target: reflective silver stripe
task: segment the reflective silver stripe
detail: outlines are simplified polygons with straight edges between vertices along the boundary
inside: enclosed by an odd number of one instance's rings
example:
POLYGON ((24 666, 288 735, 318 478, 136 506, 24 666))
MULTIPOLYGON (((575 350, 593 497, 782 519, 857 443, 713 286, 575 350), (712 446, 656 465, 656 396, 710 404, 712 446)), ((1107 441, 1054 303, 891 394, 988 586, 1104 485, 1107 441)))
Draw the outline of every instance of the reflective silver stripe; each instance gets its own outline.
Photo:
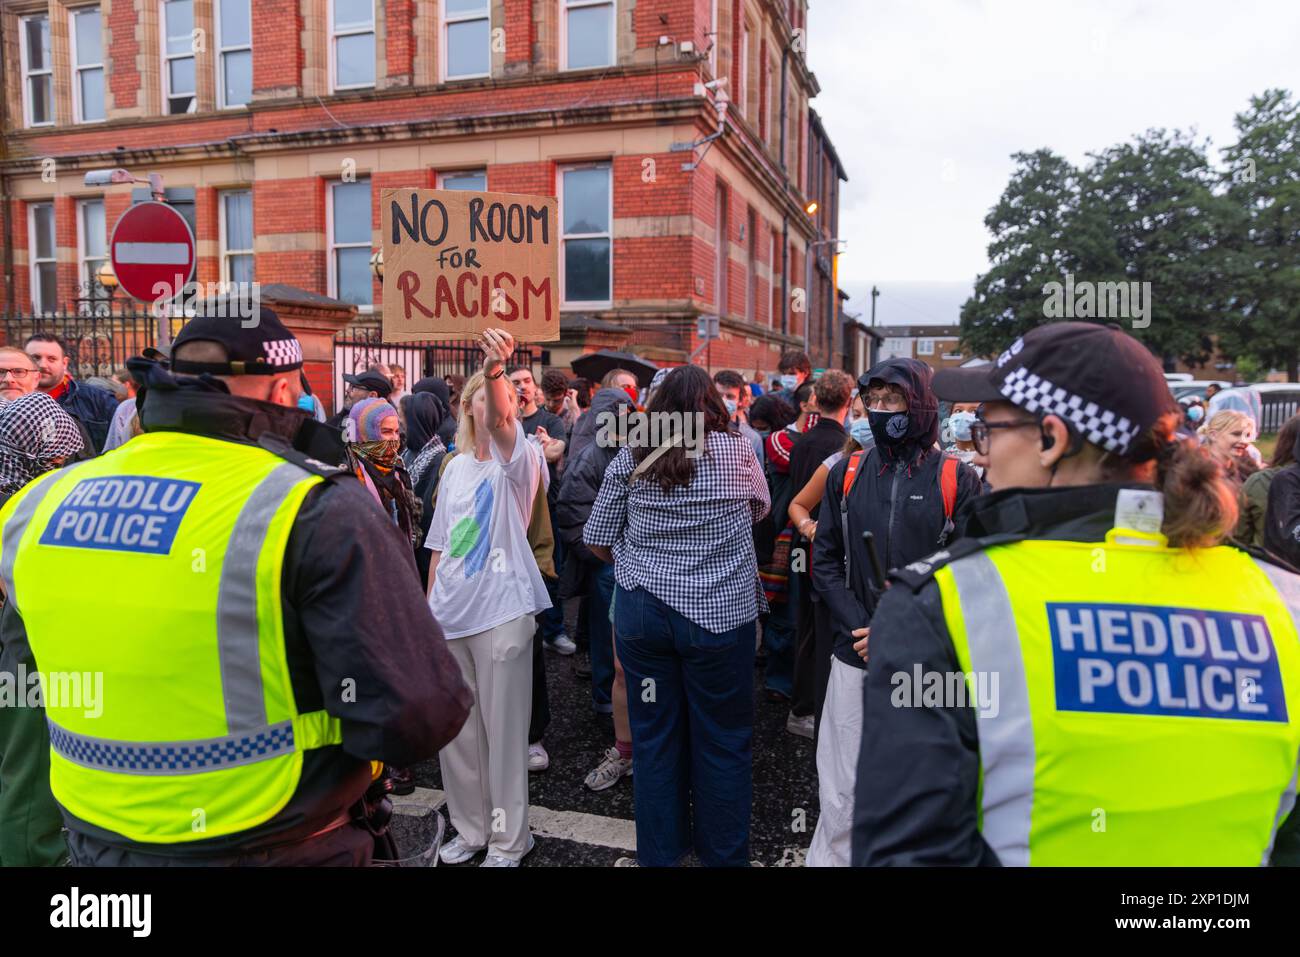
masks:
POLYGON ((996 709, 976 708, 980 757, 983 770, 982 835, 1005 866, 1027 866, 1030 862, 1029 842, 1034 785, 1035 755, 1033 728, 1022 654, 1012 607, 1005 586, 995 565, 985 553, 977 553, 948 565, 957 587, 973 672, 998 675, 999 698, 996 709))
POLYGON ((311 474, 294 464, 286 462, 276 467, 257 487, 244 505, 234 525, 223 564, 217 604, 217 635, 223 695, 230 734, 246 733, 263 729, 267 723, 261 671, 257 609, 258 596, 257 577, 258 562, 271 521, 294 486, 311 474))
POLYGON ((67 760, 87 768, 136 775, 182 775, 246 765, 292 753, 296 744, 292 723, 288 720, 245 733, 200 740, 160 742, 119 741, 78 734, 48 720, 51 748, 67 760))
POLYGON ((55 484, 70 471, 84 464, 84 460, 63 468, 53 477, 47 478, 20 499, 3 530, 3 555, 0 559, 0 578, 9 601, 21 612, 14 591, 14 574, 17 548, 37 508, 55 484))
MULTIPOLYGON (((1279 567, 1252 557, 1258 567, 1271 581, 1290 614, 1296 629, 1300 634, 1300 577, 1279 567)), ((1293 775, 1287 788, 1281 795, 1270 839, 1261 863, 1268 865, 1277 833, 1296 803, 1298 778, 1300 780, 1300 757, 1298 757, 1296 771, 1293 775)), ((1288 716, 1294 721, 1291 710, 1300 706, 1298 701, 1288 701, 1288 716)))
POLYGON ((1297 764, 1287 788, 1281 796, 1268 844, 1264 852, 1261 862, 1261 866, 1268 866, 1278 831, 1292 811, 1295 805, 1297 790, 1297 781, 1300 776, 1300 756, 1298 756, 1297 764))

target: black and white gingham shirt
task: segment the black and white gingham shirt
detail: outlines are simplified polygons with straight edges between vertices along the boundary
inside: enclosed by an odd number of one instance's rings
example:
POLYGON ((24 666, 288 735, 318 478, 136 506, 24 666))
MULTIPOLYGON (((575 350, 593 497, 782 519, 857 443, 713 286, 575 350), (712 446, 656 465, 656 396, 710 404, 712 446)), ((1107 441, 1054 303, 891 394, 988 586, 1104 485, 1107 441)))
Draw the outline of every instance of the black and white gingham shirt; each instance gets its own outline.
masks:
POLYGON ((639 478, 630 488, 627 481, 634 467, 630 449, 621 450, 609 466, 584 530, 584 543, 613 548, 617 585, 626 590, 643 588, 701 627, 716 633, 729 631, 768 610, 759 580, 751 527, 770 510, 770 495, 750 440, 734 433, 708 432, 704 454, 694 460, 695 474, 690 484, 665 493, 657 483, 639 478))

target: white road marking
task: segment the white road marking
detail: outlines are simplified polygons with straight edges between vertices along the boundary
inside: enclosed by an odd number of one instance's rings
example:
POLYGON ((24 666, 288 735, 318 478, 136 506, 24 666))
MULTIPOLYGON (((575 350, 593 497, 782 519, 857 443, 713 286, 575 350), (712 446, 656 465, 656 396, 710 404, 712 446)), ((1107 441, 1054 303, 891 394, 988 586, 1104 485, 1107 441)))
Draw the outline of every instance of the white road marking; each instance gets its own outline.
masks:
MULTIPOLYGON (((567 840, 594 846, 631 851, 636 849, 634 821, 571 811, 559 811, 539 806, 529 806, 529 825, 533 833, 541 837, 567 840)), ((421 809, 437 809, 445 803, 445 794, 440 790, 417 787, 412 795, 392 797, 395 813, 424 813, 413 808, 406 812, 401 805, 416 805, 421 809)))
MULTIPOLYGON (((559 811, 535 805, 529 805, 529 822, 532 832, 541 837, 567 840, 588 845, 636 852, 635 821, 572 811, 559 811)), ((392 797, 395 813, 422 816, 429 811, 441 808, 445 803, 445 794, 442 790, 417 787, 412 795, 392 797)), ((806 847, 785 847, 780 859, 769 866, 784 867, 805 867, 806 847)), ((635 866, 634 859, 620 858, 614 866, 635 866)), ((754 866, 768 866, 758 861, 753 861, 754 866)))

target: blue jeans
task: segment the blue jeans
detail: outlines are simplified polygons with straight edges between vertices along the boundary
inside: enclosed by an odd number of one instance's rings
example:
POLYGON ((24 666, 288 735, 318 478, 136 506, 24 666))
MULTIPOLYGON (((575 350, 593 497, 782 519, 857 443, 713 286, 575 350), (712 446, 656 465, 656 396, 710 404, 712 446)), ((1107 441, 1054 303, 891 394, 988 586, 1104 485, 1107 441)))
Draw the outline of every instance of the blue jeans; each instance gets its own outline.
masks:
POLYGON ((702 628, 644 589, 618 589, 615 604, 615 639, 627 682, 635 773, 633 777, 638 859, 642 866, 674 866, 692 848, 705 866, 748 866, 752 784, 753 679, 755 623, 751 621, 720 634, 702 628))
POLYGON ((589 569, 587 601, 589 645, 592 676, 592 697, 595 704, 606 706, 612 703, 612 686, 615 676, 613 639, 612 628, 609 618, 609 610, 615 584, 614 565, 598 561, 596 566, 589 569))
POLYGON ((793 695, 796 631, 794 617, 793 595, 787 593, 787 602, 771 602, 770 611, 763 619, 763 646, 768 655, 764 671, 764 687, 781 693, 789 697, 793 695))

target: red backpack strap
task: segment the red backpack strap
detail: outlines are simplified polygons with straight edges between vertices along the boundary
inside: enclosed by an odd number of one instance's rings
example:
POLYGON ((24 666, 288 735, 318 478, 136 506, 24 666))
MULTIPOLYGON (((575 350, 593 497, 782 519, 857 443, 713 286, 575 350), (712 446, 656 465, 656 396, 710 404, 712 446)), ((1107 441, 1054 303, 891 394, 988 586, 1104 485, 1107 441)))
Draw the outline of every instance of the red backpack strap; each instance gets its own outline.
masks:
POLYGON ((950 521, 954 513, 958 488, 957 476, 959 464, 959 460, 953 457, 945 456, 941 466, 940 481, 943 504, 945 517, 950 521))
POLYGON ((842 501, 847 498, 848 493, 854 482, 855 477, 863 456, 863 451, 858 451, 851 454, 844 478, 842 493, 842 501))

